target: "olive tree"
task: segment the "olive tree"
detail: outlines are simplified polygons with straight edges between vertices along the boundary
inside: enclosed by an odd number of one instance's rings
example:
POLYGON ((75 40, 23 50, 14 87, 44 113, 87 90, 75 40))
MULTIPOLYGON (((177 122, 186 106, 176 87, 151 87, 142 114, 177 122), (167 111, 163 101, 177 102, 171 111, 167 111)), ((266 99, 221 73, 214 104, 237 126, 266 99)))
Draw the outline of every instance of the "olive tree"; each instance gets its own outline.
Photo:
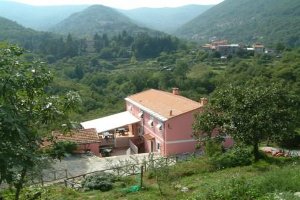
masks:
POLYGON ((19 199, 20 192, 25 182, 27 173, 36 167, 39 163, 43 162, 44 155, 40 152, 40 147, 42 139, 51 130, 59 127, 63 124, 62 128, 68 128, 71 123, 67 117, 71 110, 76 106, 80 99, 77 93, 72 92, 68 93, 63 96, 51 96, 47 94, 46 90, 52 80, 52 73, 46 68, 44 63, 36 61, 30 62, 23 61, 21 57, 23 50, 15 46, 4 45, 0 49, 0 143, 0 185, 3 181, 15 187, 16 191, 15 195, 15 199, 19 199))
POLYGON ((297 127, 299 102, 295 95, 290 94, 288 89, 283 84, 271 82, 269 79, 258 78, 249 81, 243 85, 234 86, 230 85, 218 89, 212 94, 208 108, 196 116, 193 128, 194 128, 194 135, 196 138, 200 138, 204 135, 209 135, 216 127, 221 132, 232 136, 235 141, 244 143, 244 144, 253 146, 253 153, 256 160, 259 160, 259 145, 262 141, 269 140, 278 142, 293 135, 296 127, 297 127))

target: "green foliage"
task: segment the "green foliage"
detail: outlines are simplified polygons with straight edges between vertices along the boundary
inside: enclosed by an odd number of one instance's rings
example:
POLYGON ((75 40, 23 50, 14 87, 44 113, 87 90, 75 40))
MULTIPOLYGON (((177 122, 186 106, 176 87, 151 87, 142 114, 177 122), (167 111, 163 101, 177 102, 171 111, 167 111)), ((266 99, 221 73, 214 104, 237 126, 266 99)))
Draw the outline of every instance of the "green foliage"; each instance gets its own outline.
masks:
POLYGON ((198 194, 194 199, 202 200, 211 199, 224 199, 222 200, 241 199, 250 200, 259 199, 263 200, 268 199, 276 199, 276 195, 278 197, 290 196, 288 199, 295 199, 293 195, 290 195, 299 190, 299 165, 297 166, 287 166, 281 169, 279 168, 274 169, 270 168, 258 176, 246 177, 240 174, 232 174, 228 177, 226 179, 222 179, 214 183, 212 182, 204 192, 198 194))
MULTIPOLYGON (((109 200, 120 199, 142 199, 146 200, 159 199, 177 199, 198 200, 217 199, 226 200, 237 199, 246 200, 250 199, 267 200, 272 200, 281 198, 291 200, 299 199, 293 194, 299 191, 300 183, 300 167, 299 159, 290 164, 286 163, 279 166, 267 163, 266 169, 262 170, 256 167, 261 161, 255 163, 255 168, 253 165, 241 167, 229 168, 223 170, 211 171, 207 163, 207 157, 200 157, 184 162, 180 162, 175 165, 170 166, 169 176, 164 180, 163 187, 163 196, 159 193, 156 182, 153 178, 151 179, 144 178, 144 187, 138 192, 129 192, 123 188, 131 186, 136 182, 135 177, 126 177, 126 180, 120 179, 115 182, 112 190, 105 192, 99 192, 99 190, 90 191, 75 190, 58 185, 47 186, 41 190, 42 195, 41 200, 52 199, 81 200, 82 199, 105 199, 109 200), (190 190, 186 192, 180 191, 182 187, 186 187, 190 190)), ((1 191, 4 198, 10 200, 9 196, 10 190, 1 191)), ((266 165, 265 163, 258 165, 266 165)), ((26 188, 26 195, 28 193, 26 188)), ((33 192, 38 191, 34 189, 33 192)))
POLYGON ((283 139, 284 140, 280 142, 279 145, 284 148, 291 149, 299 149, 300 147, 300 135, 299 133, 295 133, 292 137, 283 139))
POLYGON ((205 141, 205 155, 207 155, 209 157, 217 156, 221 154, 223 152, 222 145, 220 142, 215 140, 210 139, 205 141))
POLYGON ((86 43, 85 39, 73 39, 70 33, 66 39, 61 38, 61 36, 56 35, 52 33, 33 31, 35 30, 25 28, 18 24, 7 19, 0 17, 0 26, 4 28, 0 30, 0 40, 6 40, 12 43, 17 44, 21 46, 27 50, 29 50, 35 53, 45 55, 48 61, 53 62, 64 57, 73 57, 81 54, 86 51, 86 43))
POLYGON ((52 75, 42 63, 37 61, 29 62, 23 61, 20 56, 24 51, 17 46, 5 46, 0 49, 0 135, 1 139, 0 144, 0 184, 4 181, 8 184, 13 185, 16 189, 16 199, 18 199, 26 177, 27 173, 34 170, 38 166, 44 162, 44 157, 40 151, 40 145, 43 134, 58 127, 63 124, 67 124, 66 129, 71 123, 68 117, 72 109, 78 105, 79 97, 76 93, 67 93, 62 97, 49 95, 44 91, 52 80, 52 75))
POLYGON ((74 142, 70 141, 58 141, 60 142, 56 142, 48 149, 46 149, 46 153, 51 157, 54 159, 57 159, 61 160, 67 154, 71 154, 76 150, 77 146, 78 145, 74 142))
POLYGON ((165 188, 170 186, 165 182, 170 179, 170 170, 171 172, 170 166, 167 165, 165 158, 160 157, 155 159, 154 161, 153 156, 153 154, 150 154, 149 161, 148 174, 148 178, 155 178, 159 191, 160 195, 165 195, 166 190, 165 188))
POLYGON ((111 190, 113 187, 113 182, 115 182, 116 178, 111 174, 106 173, 102 173, 100 174, 90 175, 85 178, 81 183, 83 187, 87 190, 99 190, 103 192, 111 190))
POLYGON ((217 190, 213 188, 210 191, 206 193, 205 198, 205 199, 210 200, 220 199, 225 200, 237 200, 241 199, 246 200, 256 199, 259 196, 256 188, 253 188, 253 185, 248 181, 244 178, 239 178, 233 177, 228 181, 226 182, 226 186, 224 186, 223 190, 217 190))
POLYGON ((234 147, 230 149, 224 153, 220 154, 214 154, 209 160, 209 161, 214 168, 217 169, 221 169, 233 167, 250 165, 253 161, 253 158, 251 148, 248 148, 240 146, 234 146, 234 147))
MULTIPOLYGON (((298 107, 298 100, 295 96, 287 94, 287 90, 282 83, 273 83, 266 79, 259 79, 259 78, 247 82, 245 85, 239 86, 230 85, 219 89, 214 92, 211 99, 211 107, 215 113, 222 115, 221 119, 222 123, 220 129, 233 137, 236 141, 253 146, 253 151, 256 161, 259 157, 258 148, 258 144, 263 141, 268 139, 274 141, 280 141, 284 138, 290 137, 293 132, 297 127, 298 114, 296 111, 298 107)), ((197 127, 196 131, 202 131, 203 127, 197 127)), ((211 123, 212 119, 207 117, 207 122, 211 123)))

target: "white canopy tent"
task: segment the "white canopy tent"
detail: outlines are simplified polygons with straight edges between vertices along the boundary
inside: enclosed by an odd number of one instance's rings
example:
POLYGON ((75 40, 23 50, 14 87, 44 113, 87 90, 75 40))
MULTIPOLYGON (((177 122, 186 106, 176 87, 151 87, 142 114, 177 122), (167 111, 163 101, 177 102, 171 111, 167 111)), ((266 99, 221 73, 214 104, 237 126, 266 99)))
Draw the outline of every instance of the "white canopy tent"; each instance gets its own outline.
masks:
POLYGON ((92 128, 95 128, 97 132, 98 133, 102 133, 111 130, 121 127, 139 122, 141 121, 126 110, 125 112, 123 112, 108 116, 101 118, 96 119, 80 123, 84 129, 92 128))

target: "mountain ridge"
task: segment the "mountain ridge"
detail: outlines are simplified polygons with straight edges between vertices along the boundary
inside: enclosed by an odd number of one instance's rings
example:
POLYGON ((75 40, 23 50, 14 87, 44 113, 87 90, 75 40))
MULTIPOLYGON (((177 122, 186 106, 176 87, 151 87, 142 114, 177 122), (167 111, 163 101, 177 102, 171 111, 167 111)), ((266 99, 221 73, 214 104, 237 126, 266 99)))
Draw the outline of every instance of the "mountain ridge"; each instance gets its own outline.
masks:
POLYGON ((62 21, 50 29, 49 30, 53 32, 61 34, 65 34, 72 33, 72 35, 79 37, 91 37, 96 34, 106 34, 115 35, 125 30, 129 33, 143 32, 147 31, 152 32, 149 29, 141 27, 137 25, 130 19, 121 13, 116 10, 112 8, 101 5, 93 5, 80 12, 75 13, 66 19, 62 21))
POLYGON ((300 1, 290 0, 280 1, 282 0, 258 0, 254 3, 250 0, 226 0, 221 3, 211 8, 205 12, 181 27, 176 31, 176 35, 180 37, 202 41, 208 41, 212 38, 225 39, 235 42, 260 42, 270 44, 274 44, 280 42, 287 44, 289 46, 295 46, 300 45, 300 1))
POLYGON ((161 31, 168 33, 172 33, 174 31, 182 25, 205 11, 214 5, 200 5, 190 4, 192 5, 187 5, 179 7, 173 7, 153 8, 143 7, 134 9, 126 10, 118 10, 124 14, 128 17, 136 22, 137 24, 145 26, 149 28, 161 31))
POLYGON ((82 10, 89 6, 85 5, 79 5, 57 6, 34 6, 26 4, 16 2, 6 1, 0 1, 0 16, 15 21, 21 25, 25 27, 34 29, 40 31, 47 31, 49 27, 50 27, 58 23, 67 17, 71 14, 82 10))

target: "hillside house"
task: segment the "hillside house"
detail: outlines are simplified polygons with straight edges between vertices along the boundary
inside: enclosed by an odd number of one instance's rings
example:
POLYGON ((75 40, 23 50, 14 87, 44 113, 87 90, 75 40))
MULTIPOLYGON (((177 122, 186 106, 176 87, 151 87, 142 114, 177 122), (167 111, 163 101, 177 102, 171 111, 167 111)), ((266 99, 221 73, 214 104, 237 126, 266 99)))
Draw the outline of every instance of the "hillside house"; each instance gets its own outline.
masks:
POLYGON ((159 90, 151 89, 129 96, 125 99, 126 107, 126 111, 124 112, 101 118, 81 123, 84 128, 95 128, 98 134, 103 136, 103 134, 112 135, 114 148, 127 147, 131 153, 157 152, 164 156, 191 152, 195 151, 196 142, 192 135, 193 135, 192 126, 195 114, 201 111, 203 107, 207 102, 207 98, 201 98, 200 103, 179 95, 179 88, 173 88, 173 92, 167 92, 159 90))
POLYGON ((172 93, 151 89, 125 98, 126 104, 126 108, 131 114, 140 119, 139 135, 143 137, 145 152, 158 152, 163 156, 188 152, 194 152, 196 143, 192 136, 192 125, 194 118, 194 114, 200 111, 206 102, 206 99, 202 99, 202 103, 194 101, 179 95, 179 91, 178 88, 174 88, 172 93))
POLYGON ((254 50, 255 53, 258 54, 263 54, 265 52, 265 48, 264 45, 260 44, 253 44, 253 46, 252 46, 254 50))
POLYGON ((226 40, 221 40, 219 41, 215 41, 210 44, 206 44, 202 46, 202 50, 203 49, 208 52, 219 52, 221 56, 223 56, 227 57, 227 56, 235 54, 242 50, 243 50, 242 45, 238 44, 228 44, 228 41, 226 40))

